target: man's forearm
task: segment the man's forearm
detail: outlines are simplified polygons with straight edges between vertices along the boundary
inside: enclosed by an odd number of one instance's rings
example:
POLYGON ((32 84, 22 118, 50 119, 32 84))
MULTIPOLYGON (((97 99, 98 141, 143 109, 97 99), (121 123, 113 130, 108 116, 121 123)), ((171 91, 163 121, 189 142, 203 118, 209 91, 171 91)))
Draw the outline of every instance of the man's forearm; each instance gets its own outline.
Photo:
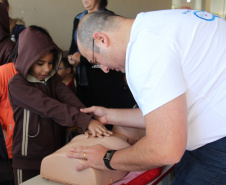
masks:
POLYGON ((152 147, 147 147, 151 145, 150 141, 149 141, 144 137, 135 144, 133 146, 129 147, 116 151, 110 163, 111 167, 117 170, 128 171, 143 171, 148 170, 167 165, 172 165, 178 162, 180 158, 177 153, 176 153, 171 150, 170 149, 167 153, 167 147, 163 148, 162 149, 160 145, 157 149, 156 146, 152 147))
POLYGON ((186 147, 187 141, 187 124, 186 107, 186 103, 185 94, 180 96, 169 102, 149 113, 145 115, 146 131, 146 135, 132 146, 115 152, 115 153, 111 161, 111 166, 116 169, 129 171, 144 170, 151 169, 160 166, 172 164, 179 162, 184 153, 186 147))
POLYGON ((108 123, 113 125, 117 125, 129 127, 140 128, 145 128, 145 123, 144 118, 140 109, 138 108, 134 109, 108 109, 108 123))
POLYGON ((111 161, 110 165, 114 168, 118 170, 129 171, 140 171, 153 169, 162 166, 166 165, 161 159, 159 155, 155 155, 158 153, 153 149, 152 153, 147 145, 150 145, 145 138, 142 138, 142 139, 132 146, 121 150, 118 150, 114 155, 111 161))

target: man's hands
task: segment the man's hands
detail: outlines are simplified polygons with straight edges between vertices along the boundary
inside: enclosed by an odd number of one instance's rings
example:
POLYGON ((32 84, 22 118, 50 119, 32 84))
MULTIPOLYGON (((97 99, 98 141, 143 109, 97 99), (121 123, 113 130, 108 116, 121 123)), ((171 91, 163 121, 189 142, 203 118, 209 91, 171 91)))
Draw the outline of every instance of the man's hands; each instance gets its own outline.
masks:
POLYGON ((103 124, 107 124, 109 123, 108 120, 107 116, 108 114, 108 109, 103 107, 97 106, 92 106, 92 107, 80 109, 81 112, 85 113, 89 113, 94 115, 94 118, 103 124))
POLYGON ((139 108, 131 109, 133 108, 127 109, 114 109, 116 108, 111 109, 98 106, 92 106, 92 107, 80 109, 81 112, 85 113, 89 113, 93 115, 95 119, 102 123, 103 124, 107 124, 123 126, 128 127, 140 128, 145 129, 145 123, 144 118, 140 109, 139 108))
POLYGON ((95 137, 103 138, 103 136, 108 136, 112 135, 112 132, 106 129, 106 127, 99 122, 99 121, 91 119, 91 120, 88 126, 88 130, 85 133, 86 138, 88 138, 90 134, 91 135, 95 137))
MULTIPOLYGON (((99 144, 98 145, 90 146, 84 146, 74 147, 70 149, 70 153, 67 154, 67 157, 71 158, 82 159, 86 159, 87 161, 77 166, 76 165, 76 170, 80 171, 90 167, 94 167, 93 168, 106 170, 107 169, 104 163, 103 158, 108 149, 103 146, 99 144)), ((107 124, 107 116, 106 118, 107 113, 107 109, 103 107, 97 107, 93 106, 93 107, 81 109, 81 112, 87 113, 91 113, 95 115, 94 117, 98 119, 97 120, 91 119, 91 120, 88 126, 88 129, 85 133, 86 138, 89 138, 90 136, 102 138, 105 136, 109 136, 113 134, 113 132, 106 129, 106 128, 103 124, 107 124)))
POLYGON ((108 149, 103 146, 99 144, 98 145, 90 146, 84 146, 74 147, 70 149, 71 152, 67 154, 67 157, 71 158, 82 159, 86 159, 86 161, 77 166, 76 165, 76 170, 79 171, 83 170, 90 167, 103 170, 107 170, 108 169, 105 165, 103 159, 104 156, 108 149))

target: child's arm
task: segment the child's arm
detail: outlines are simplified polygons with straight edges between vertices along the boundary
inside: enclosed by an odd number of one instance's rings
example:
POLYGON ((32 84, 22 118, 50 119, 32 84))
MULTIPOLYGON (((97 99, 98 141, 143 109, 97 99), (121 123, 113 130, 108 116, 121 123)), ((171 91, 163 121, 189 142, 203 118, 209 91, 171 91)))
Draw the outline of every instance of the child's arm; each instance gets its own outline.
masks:
POLYGON ((14 115, 17 113, 15 109, 19 107, 26 109, 35 114, 39 115, 43 117, 50 118, 58 123, 63 126, 67 126, 71 127, 76 126, 80 127, 84 131, 87 129, 92 116, 91 114, 81 113, 79 109, 83 106, 80 102, 76 101, 74 94, 70 91, 70 89, 65 86, 67 91, 62 92, 65 93, 72 93, 68 95, 73 97, 67 99, 72 103, 68 104, 65 102, 59 101, 55 99, 50 97, 41 91, 40 88, 46 88, 41 84, 35 84, 35 86, 31 86, 31 84, 23 79, 18 74, 10 81, 9 86, 9 96, 10 102, 14 110, 14 115), (76 102, 77 102, 77 106, 74 106, 76 102))
MULTIPOLYGON (((83 108, 85 107, 82 103, 75 95, 64 83, 63 84, 60 78, 59 80, 57 75, 56 80, 57 87, 56 89, 57 95, 60 101, 71 105, 79 108, 83 108)), ((88 138, 89 136, 90 135, 101 137, 104 136, 108 136, 112 134, 112 132, 106 129, 106 128, 103 124, 96 120, 91 119, 89 124, 87 128, 89 129, 85 133, 88 138)))

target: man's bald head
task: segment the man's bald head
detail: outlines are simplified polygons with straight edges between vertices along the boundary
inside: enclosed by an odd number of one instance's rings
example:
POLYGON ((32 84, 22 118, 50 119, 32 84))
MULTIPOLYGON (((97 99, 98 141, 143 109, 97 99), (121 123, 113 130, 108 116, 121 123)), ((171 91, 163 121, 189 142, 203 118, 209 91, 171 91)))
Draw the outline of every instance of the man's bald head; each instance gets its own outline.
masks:
MULTIPOLYGON (((95 32, 112 31, 116 28, 116 25, 115 18, 120 16, 118 16, 110 12, 104 11, 97 11, 89 13, 83 17, 79 24, 77 31, 77 37, 79 42, 85 50, 86 49, 92 49, 92 46, 93 36, 95 32)), ((97 49, 97 47, 94 48, 97 49)))

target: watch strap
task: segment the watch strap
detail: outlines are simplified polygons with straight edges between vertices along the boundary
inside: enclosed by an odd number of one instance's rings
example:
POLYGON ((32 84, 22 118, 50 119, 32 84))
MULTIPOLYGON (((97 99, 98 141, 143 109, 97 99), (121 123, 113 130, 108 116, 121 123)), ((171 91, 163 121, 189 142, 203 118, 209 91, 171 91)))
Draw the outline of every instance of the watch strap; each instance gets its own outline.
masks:
POLYGON ((105 165, 108 169, 115 170, 115 169, 110 166, 110 161, 113 155, 117 150, 108 150, 105 155, 103 159, 105 164, 105 165))

